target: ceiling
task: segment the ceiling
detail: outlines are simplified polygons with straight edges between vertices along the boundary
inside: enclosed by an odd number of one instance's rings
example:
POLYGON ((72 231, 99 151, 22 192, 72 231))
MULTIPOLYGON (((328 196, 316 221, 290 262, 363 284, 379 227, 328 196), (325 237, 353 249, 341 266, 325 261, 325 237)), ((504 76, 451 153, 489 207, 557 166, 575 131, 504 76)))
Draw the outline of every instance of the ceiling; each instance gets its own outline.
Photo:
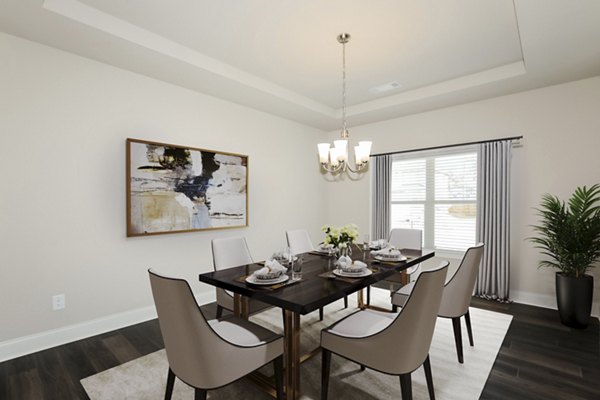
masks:
POLYGON ((0 31, 38 42, 158 79, 274 114, 325 130, 337 129, 341 123, 341 94, 342 48, 335 38, 342 31, 353 35, 347 47, 348 125, 358 125, 559 83, 600 75, 600 0, 380 0, 376 1, 356 0, 218 0, 0 0, 0 31), (392 90, 377 91, 382 86, 392 90))

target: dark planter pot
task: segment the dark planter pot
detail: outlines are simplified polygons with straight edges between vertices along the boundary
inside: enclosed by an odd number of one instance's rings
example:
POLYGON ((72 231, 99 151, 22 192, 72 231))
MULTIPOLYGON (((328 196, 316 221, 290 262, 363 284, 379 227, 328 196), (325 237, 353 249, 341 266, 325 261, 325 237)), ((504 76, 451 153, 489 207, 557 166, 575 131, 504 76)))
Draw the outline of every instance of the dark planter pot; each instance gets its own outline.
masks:
POLYGON ((561 321, 565 325, 579 329, 586 328, 589 322, 591 313, 593 293, 593 277, 589 275, 585 275, 580 278, 566 276, 559 272, 556 272, 556 292, 558 309, 561 321))

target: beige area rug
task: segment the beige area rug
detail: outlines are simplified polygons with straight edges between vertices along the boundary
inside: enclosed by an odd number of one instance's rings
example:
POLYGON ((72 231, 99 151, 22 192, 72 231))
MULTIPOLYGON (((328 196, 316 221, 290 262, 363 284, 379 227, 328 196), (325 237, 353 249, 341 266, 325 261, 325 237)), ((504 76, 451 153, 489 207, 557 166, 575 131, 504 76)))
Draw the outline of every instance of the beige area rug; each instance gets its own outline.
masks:
MULTIPOLYGON (((459 364, 457 360, 451 320, 439 318, 437 324, 430 352, 430 357, 437 400, 474 400, 479 398, 511 321, 511 316, 475 308, 470 309, 475 346, 470 348, 463 321, 464 364, 459 364)), ((168 366, 165 352, 162 350, 83 379, 81 383, 92 400, 122 400, 163 399, 168 366)), ((358 365, 333 354, 332 361, 329 395, 330 399, 360 400, 369 399, 401 399, 399 380, 397 376, 390 376, 370 370, 361 373, 358 365)), ((320 330, 355 310, 350 307, 345 311, 341 301, 325 307, 325 318, 323 322, 318 321, 318 311, 301 318, 302 326, 301 345, 306 352, 319 344, 320 330)), ((320 399, 320 387, 321 358, 319 354, 301 365, 301 381, 302 399, 320 399)), ((241 380, 223 388, 209 392, 208 399, 272 399, 247 380, 241 380)), ((278 332, 282 332, 281 313, 280 309, 272 309, 251 317, 253 321, 278 332)), ((429 399, 423 369, 419 368, 412 374, 413 392, 414 399, 429 399)), ((177 379, 173 399, 193 399, 193 390, 177 379)), ((379 289, 372 289, 372 304, 389 307, 389 292, 379 289)), ((355 296, 350 296, 350 304, 356 304, 355 296)))

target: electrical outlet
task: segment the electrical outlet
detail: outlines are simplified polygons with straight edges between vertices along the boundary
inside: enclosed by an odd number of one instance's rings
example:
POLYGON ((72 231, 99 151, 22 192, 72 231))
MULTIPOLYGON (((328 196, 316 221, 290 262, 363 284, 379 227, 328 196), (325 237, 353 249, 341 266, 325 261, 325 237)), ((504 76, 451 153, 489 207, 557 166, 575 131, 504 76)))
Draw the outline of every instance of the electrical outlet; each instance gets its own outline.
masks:
POLYGON ((54 311, 63 309, 66 307, 65 296, 64 294, 60 294, 52 297, 52 303, 53 309, 54 311))

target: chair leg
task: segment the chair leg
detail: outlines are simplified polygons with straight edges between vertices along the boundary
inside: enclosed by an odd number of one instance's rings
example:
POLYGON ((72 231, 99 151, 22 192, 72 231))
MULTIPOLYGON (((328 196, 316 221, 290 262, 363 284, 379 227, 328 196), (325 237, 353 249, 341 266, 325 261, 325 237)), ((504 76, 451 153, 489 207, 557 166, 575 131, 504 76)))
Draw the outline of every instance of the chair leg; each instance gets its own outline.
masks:
POLYGON ((207 391, 205 390, 196 388, 195 391, 195 395, 194 400, 206 400, 207 396, 207 391))
POLYGON ((370 305, 370 286, 367 286, 366 291, 366 304, 369 305, 370 305))
POLYGON ((344 307, 345 309, 348 308, 348 297, 346 296, 344 296, 344 307))
POLYGON ((275 378, 277 397, 277 400, 284 400, 284 396, 283 373, 283 355, 276 358, 273 362, 274 366, 275 378))
POLYGON ((402 374, 398 377, 400 378, 401 394, 402 400, 412 400, 412 386, 411 375, 412 374, 408 373, 406 374, 402 374))
POLYGON ((397 311, 398 313, 398 306, 396 305, 392 305, 392 312, 396 313, 397 311))
POLYGON ((319 320, 322 321, 323 321, 324 315, 323 307, 322 307, 320 308, 319 309, 319 320))
POLYGON ((365 371, 366 369, 367 368, 363 365, 360 365, 360 369, 361 371, 365 371))
POLYGON ((223 311, 223 307, 219 305, 217 305, 217 307, 216 318, 219 319, 222 317, 223 311))
POLYGON ((328 388, 330 371, 331 359, 331 352, 323 348, 322 351, 322 358, 321 391, 321 400, 327 400, 328 394, 328 388))
POLYGON ((460 317, 456 317, 458 318, 452 318, 453 329, 454 331, 455 342, 458 358, 459 363, 464 363, 462 343, 461 325, 460 321, 460 317))
POLYGON ((169 367, 168 374, 166 388, 164 400, 171 400, 173 389, 174 388, 175 376, 174 372, 169 367))
POLYGON ((426 380, 429 394, 430 400, 435 400, 434 386, 433 383, 431 368, 430 360, 429 355, 428 355, 423 364, 426 380))
POLYGON ((472 332, 470 316, 468 309, 467 311, 464 317, 465 317, 465 319, 468 335, 470 346, 474 346, 473 336, 472 332))

